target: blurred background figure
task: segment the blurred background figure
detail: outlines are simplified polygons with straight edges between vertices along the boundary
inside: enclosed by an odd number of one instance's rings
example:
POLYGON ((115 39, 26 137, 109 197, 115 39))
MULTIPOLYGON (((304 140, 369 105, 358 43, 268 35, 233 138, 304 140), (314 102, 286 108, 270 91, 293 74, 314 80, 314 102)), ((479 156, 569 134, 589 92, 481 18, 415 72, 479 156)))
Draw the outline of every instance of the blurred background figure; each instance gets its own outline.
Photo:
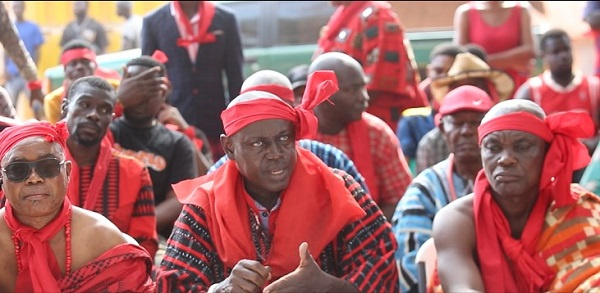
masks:
POLYGON ((294 93, 294 104, 291 106, 297 106, 301 103, 305 90, 307 82, 307 77, 309 65, 305 64, 301 64, 292 68, 288 73, 287 77, 291 83, 294 93))
POLYGON ((462 45, 473 43, 482 46, 487 54, 487 62, 492 68, 504 70, 512 77, 515 83, 515 90, 530 77, 533 66, 533 61, 535 56, 530 10, 530 3, 523 1, 471 1, 456 8, 454 19, 455 43, 462 45))
POLYGON ((131 49, 140 48, 141 44, 141 33, 143 20, 141 16, 132 14, 132 9, 133 1, 116 1, 117 9, 116 11, 117 15, 125 19, 125 21, 121 28, 122 37, 121 50, 126 50, 131 49))
POLYGON ((595 48, 595 75, 600 76, 600 1, 586 1, 586 5, 584 8, 583 16, 583 20, 588 24, 591 30, 590 32, 594 38, 595 48))
MULTIPOLYGON (((24 18, 25 5, 25 1, 12 1, 12 7, 16 20, 15 18, 14 24, 22 41, 34 62, 37 65, 40 56, 39 51, 40 46, 44 43, 44 38, 41 32, 39 25, 24 18)), ((4 86, 12 102, 12 106, 17 106, 19 97, 23 92, 28 96, 27 82, 20 72, 15 63, 7 56, 4 57, 4 74, 6 81, 4 86)))
POLYGON ((88 16, 88 1, 73 1, 73 11, 76 19, 70 22, 64 29, 60 42, 60 46, 62 47, 70 41, 74 39, 83 39, 93 44, 95 53, 99 55, 104 53, 109 43, 107 37, 105 29, 101 23, 88 16))

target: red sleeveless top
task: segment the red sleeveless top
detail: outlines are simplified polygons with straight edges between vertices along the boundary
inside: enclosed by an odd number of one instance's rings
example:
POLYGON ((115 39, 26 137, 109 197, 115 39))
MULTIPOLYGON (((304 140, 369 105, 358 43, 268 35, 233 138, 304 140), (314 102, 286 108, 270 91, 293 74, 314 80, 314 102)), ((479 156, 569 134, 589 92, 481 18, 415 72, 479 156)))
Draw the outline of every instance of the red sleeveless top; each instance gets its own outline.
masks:
MULTIPOLYGON (((492 26, 485 22, 480 13, 475 7, 473 3, 470 3, 470 8, 468 12, 468 19, 469 27, 468 32, 469 42, 479 45, 484 48, 487 54, 492 54, 504 51, 519 46, 521 42, 521 13, 522 7, 517 3, 511 10, 508 19, 502 24, 498 26, 492 26)), ((512 94, 518 89, 520 85, 526 82, 530 75, 530 72, 522 72, 508 67, 498 68, 504 70, 512 77, 515 83, 515 87, 512 94)))

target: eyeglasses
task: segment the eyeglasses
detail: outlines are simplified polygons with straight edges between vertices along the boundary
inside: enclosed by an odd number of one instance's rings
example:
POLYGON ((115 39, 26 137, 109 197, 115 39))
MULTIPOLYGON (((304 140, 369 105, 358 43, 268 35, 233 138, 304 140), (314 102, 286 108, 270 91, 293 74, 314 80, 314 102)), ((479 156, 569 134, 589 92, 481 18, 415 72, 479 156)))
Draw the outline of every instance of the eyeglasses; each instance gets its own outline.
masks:
POLYGON ((29 162, 15 162, 8 164, 4 168, 0 169, 6 174, 7 179, 13 182, 21 182, 26 180, 31 175, 31 171, 35 168, 36 173, 43 178, 47 179, 55 177, 59 175, 61 166, 66 162, 64 160, 60 161, 56 158, 47 158, 29 162))

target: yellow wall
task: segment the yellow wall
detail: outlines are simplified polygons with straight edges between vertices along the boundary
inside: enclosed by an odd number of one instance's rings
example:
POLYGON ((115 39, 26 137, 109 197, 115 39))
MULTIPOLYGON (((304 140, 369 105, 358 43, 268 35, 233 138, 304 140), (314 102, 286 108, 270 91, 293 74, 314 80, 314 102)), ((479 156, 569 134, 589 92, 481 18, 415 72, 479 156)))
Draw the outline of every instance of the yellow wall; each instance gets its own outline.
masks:
MULTIPOLYGON (((59 43, 64 27, 75 18, 72 7, 73 1, 26 1, 25 18, 39 24, 45 39, 45 44, 41 47, 38 68, 41 77, 44 70, 57 65, 60 57, 60 47, 59 43)), ((106 53, 119 51, 121 44, 121 26, 124 21, 124 19, 116 15, 116 1, 89 1, 89 6, 88 15, 103 24, 107 32, 109 43, 106 53)), ((142 16, 163 5, 169 1, 133 1, 133 13, 142 16)))

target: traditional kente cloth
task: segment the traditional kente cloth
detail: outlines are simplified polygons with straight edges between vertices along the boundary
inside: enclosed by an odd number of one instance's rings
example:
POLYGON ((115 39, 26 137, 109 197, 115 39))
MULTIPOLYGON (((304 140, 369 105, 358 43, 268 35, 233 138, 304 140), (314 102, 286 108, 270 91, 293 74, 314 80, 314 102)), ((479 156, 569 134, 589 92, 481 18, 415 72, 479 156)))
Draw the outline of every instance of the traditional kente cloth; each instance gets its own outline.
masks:
POLYGON ((366 75, 370 77, 366 89, 379 93, 376 99, 371 102, 367 111, 383 120, 387 123, 394 132, 401 114, 406 108, 421 107, 428 105, 424 93, 418 89, 419 78, 413 53, 409 40, 405 38, 404 29, 400 21, 387 2, 383 1, 354 1, 346 5, 340 5, 336 10, 323 30, 318 42, 318 48, 314 56, 327 52, 343 52, 353 57, 362 65, 366 75))
POLYGON ((152 261, 147 252, 142 248, 136 245, 130 244, 121 244, 107 251, 92 261, 58 280, 58 286, 63 293, 72 292, 156 292, 155 284, 150 277, 150 273, 152 266, 152 261), (139 268, 145 266, 145 271, 139 268))
MULTIPOLYGON (((600 237, 600 197, 584 189, 577 184, 571 184, 571 196, 577 199, 576 203, 557 208, 556 203, 552 203, 547 210, 540 236, 535 246, 536 255, 545 262, 554 276, 550 283, 542 290, 553 292, 589 292, 600 287, 600 237)), ((428 285, 428 292, 443 292, 436 274, 428 285)), ((486 291, 493 292, 499 292, 494 288, 490 289, 486 287, 486 291)))
POLYGON ((333 145, 341 150, 350 157, 365 180, 371 195, 377 204, 397 204, 413 178, 396 136, 388 126, 380 119, 368 113, 363 113, 361 121, 353 122, 337 134, 329 135, 318 133, 314 139, 324 143, 333 145))
POLYGON ((156 230, 156 221, 154 199, 151 180, 148 170, 138 160, 120 153, 113 149, 109 137, 103 137, 98 157, 94 166, 78 166, 67 147, 67 157, 72 163, 72 168, 68 191, 68 195, 73 205, 102 214, 112 222, 123 232, 133 237, 153 258, 158 248, 158 242, 156 230))
MULTIPOLYGON (((339 170, 334 170, 335 176, 343 179, 343 184, 351 194, 350 199, 367 213, 358 220, 350 222, 338 230, 317 254, 316 246, 309 245, 312 254, 322 270, 332 275, 346 280, 355 285, 362 292, 398 292, 398 276, 393 256, 397 245, 389 225, 372 199, 350 176, 339 170)), ((161 265, 161 273, 157 280, 158 292, 196 292, 206 290, 213 284, 224 280, 230 273, 233 266, 224 262, 215 244, 221 241, 212 229, 211 218, 198 204, 185 204, 168 243, 165 257, 161 265)), ((293 271, 298 264, 297 246, 286 255, 280 255, 277 243, 278 234, 285 233, 286 237, 296 233, 296 229, 286 231, 276 228, 286 223, 285 217, 294 218, 294 223, 299 223, 298 213, 289 214, 286 210, 293 207, 286 206, 287 198, 283 195, 275 229, 271 235, 263 229, 255 209, 250 207, 253 203, 243 199, 239 200, 243 212, 237 218, 244 219, 246 232, 244 238, 251 245, 248 258, 268 262, 273 258, 285 256, 293 271), (265 250, 265 244, 270 244, 270 249, 265 250), (266 255, 267 259, 260 259, 266 255)), ((312 202, 318 198, 313 198, 303 209, 309 208, 308 214, 320 215, 326 208, 317 208, 312 202)), ((275 267, 277 263, 270 263, 275 278, 282 276, 275 267)), ((228 167, 225 165, 213 173, 218 173, 228 167)), ((312 232, 317 233, 324 227, 318 227, 312 232)), ((303 186, 312 186, 303 182, 303 186)), ((305 195, 314 195, 305 191, 305 195)), ((329 223, 326 221, 317 221, 321 223, 329 223)), ((314 173, 313 178, 320 176, 314 173)), ((230 219, 223 219, 230 223, 230 219)))

